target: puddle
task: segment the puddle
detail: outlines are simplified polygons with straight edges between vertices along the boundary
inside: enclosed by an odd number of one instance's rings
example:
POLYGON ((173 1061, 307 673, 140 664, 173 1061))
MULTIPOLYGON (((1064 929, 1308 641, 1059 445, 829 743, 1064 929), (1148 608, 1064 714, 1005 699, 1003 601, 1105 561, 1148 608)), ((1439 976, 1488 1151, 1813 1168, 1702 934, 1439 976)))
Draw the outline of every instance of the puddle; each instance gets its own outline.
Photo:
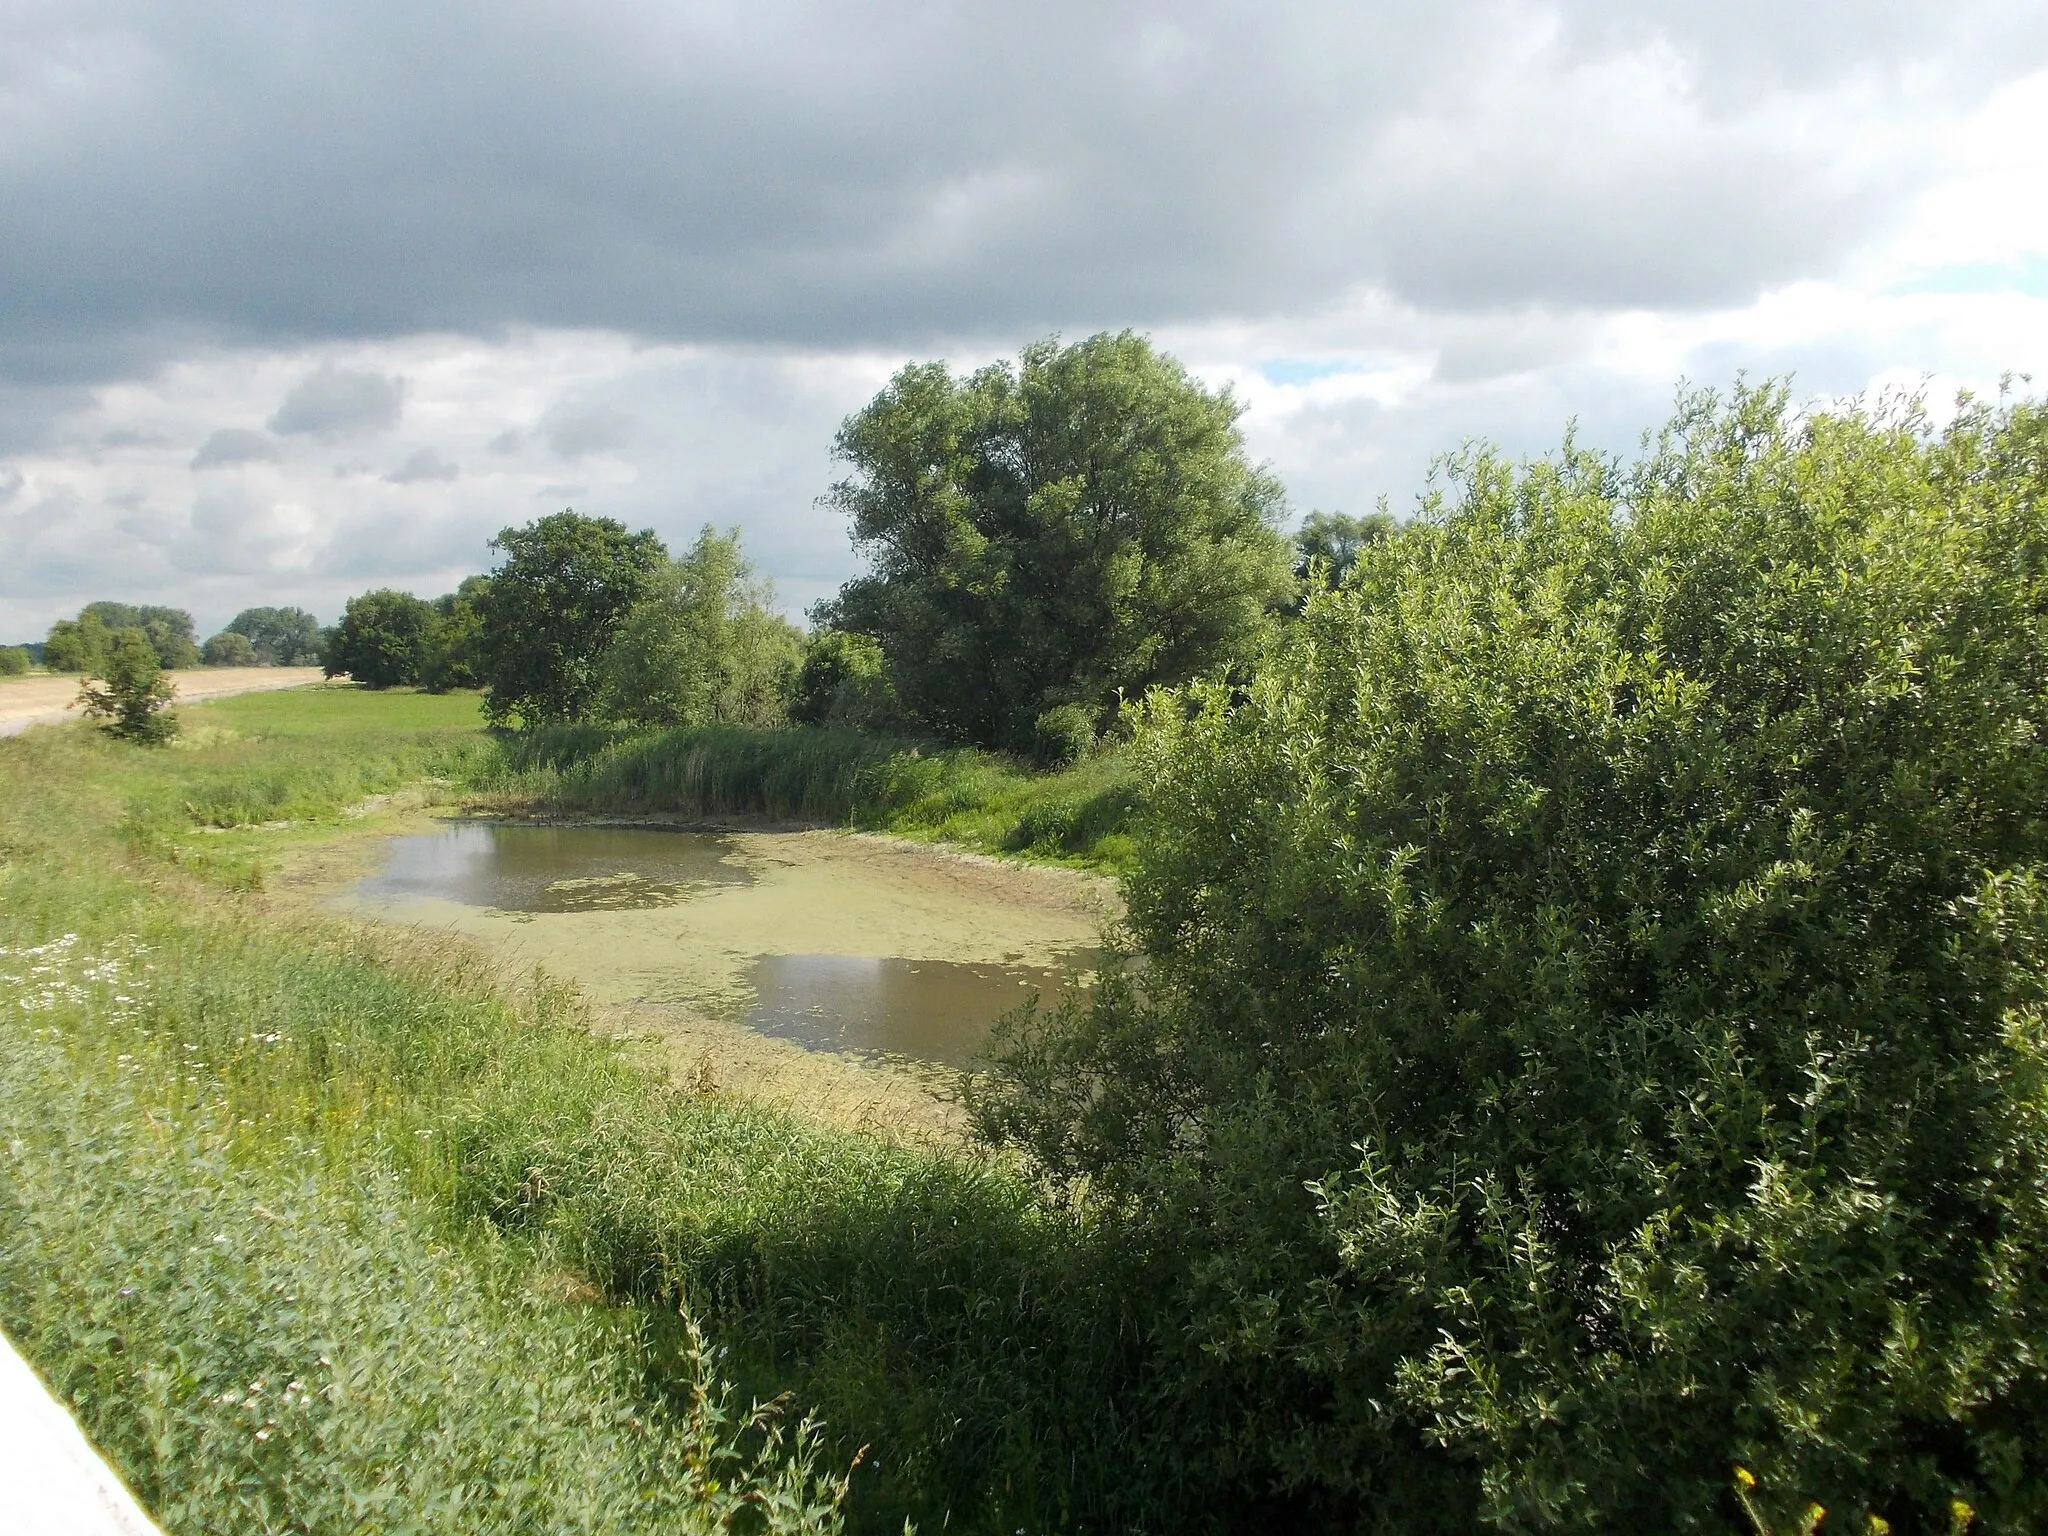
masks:
POLYGON ((717 886, 747 884, 752 873, 732 861, 727 838, 653 829, 470 824, 431 834, 393 838, 385 867, 356 886, 356 895, 374 902, 432 899, 503 912, 524 914, 623 911, 672 905, 717 886))
POLYGON ((812 1049, 908 1057, 963 1068, 980 1066, 994 1021, 1036 995, 1043 1006, 1052 1004, 1094 956, 1080 951, 1069 969, 984 963, 827 955, 763 955, 755 961, 751 977, 755 999, 743 1022, 763 1034, 791 1039, 812 1049))
POLYGON ((1036 994, 1049 1004, 1094 961, 1103 911, 1074 877, 976 862, 906 845, 823 832, 714 834, 634 827, 469 824, 390 840, 385 866, 335 900, 346 911, 480 938, 518 965, 536 965, 577 982, 597 1005, 672 1016, 680 1027, 737 1028, 816 1050, 972 1067, 986 1049, 992 1023, 1036 994))

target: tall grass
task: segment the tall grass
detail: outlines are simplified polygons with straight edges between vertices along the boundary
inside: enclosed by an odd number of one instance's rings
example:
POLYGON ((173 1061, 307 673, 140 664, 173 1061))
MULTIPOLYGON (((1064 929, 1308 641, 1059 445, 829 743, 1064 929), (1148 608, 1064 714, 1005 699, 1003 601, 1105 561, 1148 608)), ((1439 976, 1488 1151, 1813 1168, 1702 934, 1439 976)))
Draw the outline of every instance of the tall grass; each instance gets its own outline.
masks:
MULTIPOLYGON (((821 1129, 743 1100, 681 1091, 587 1029, 576 997, 540 978, 503 978, 481 958, 323 921, 285 918, 186 856, 206 804, 257 803, 282 779, 302 816, 338 818, 365 783, 399 782, 400 768, 476 764, 479 783, 507 782, 473 726, 422 721, 399 699, 388 731, 361 695, 311 696, 255 719, 221 707, 214 739, 186 752, 145 752, 62 730, 0 744, 0 944, 16 952, 76 933, 74 953, 129 969, 58 980, 77 994, 22 1010, 50 982, 17 956, 0 964, 0 1112, 17 1153, 0 1253, 0 1308, 31 1354, 174 1528, 331 1529, 359 1520, 396 1530, 400 1506, 465 1529, 629 1529, 710 1518, 675 1472, 678 1454, 797 1530, 829 1527, 837 1488, 818 1471, 855 1461, 846 1515, 855 1529, 1198 1529, 1230 1518, 1214 1476, 1152 1404, 1146 1256, 1037 1196, 1000 1164, 821 1129), (738 1403, 782 1395, 823 1423, 816 1442, 740 1432, 738 1403), (174 807, 151 838, 122 837, 122 807, 174 807), (709 1332, 729 1399, 691 1346, 686 1316, 709 1332), (282 1373, 300 1418, 266 1419, 282 1373), (281 1427, 318 1420, 284 1453, 281 1427)), ((898 802, 944 806, 943 775, 898 802)))
POLYGON ((1034 773, 1014 760, 985 752, 825 729, 751 730, 715 727, 636 736, 593 728, 564 728, 508 740, 506 788, 563 811, 671 812, 706 817, 740 815, 853 826, 1103 869, 1120 869, 1128 860, 1137 805, 1132 776, 1120 755, 1107 752, 1060 773, 1034 773))

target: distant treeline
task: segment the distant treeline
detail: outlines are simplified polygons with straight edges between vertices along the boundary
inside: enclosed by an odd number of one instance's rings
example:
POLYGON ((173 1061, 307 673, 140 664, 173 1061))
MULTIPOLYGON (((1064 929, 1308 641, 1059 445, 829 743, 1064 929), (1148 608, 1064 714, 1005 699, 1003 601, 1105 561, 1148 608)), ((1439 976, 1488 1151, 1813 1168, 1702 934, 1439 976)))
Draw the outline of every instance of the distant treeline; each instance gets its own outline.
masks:
POLYGON ((45 640, 35 647, 0 648, 0 673, 24 671, 32 661, 53 671, 97 675, 105 670, 116 636, 127 629, 140 632, 162 668, 209 666, 311 666, 319 663, 323 637, 316 617, 297 607, 257 607, 245 609, 202 646, 195 642, 193 615, 182 609, 101 601, 86 605, 75 618, 56 621, 45 640))

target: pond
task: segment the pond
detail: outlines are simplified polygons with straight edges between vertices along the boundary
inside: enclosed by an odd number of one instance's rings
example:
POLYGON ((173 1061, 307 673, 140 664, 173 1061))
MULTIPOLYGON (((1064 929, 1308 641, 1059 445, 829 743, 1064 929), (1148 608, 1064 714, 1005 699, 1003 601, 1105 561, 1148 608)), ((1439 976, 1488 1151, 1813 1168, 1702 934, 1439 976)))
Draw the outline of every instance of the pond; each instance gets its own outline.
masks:
POLYGON ((1035 996, 1051 1003, 1093 965, 1103 910, 1097 883, 1059 871, 1022 869, 879 840, 831 833, 705 833, 650 827, 465 823, 387 841, 380 866, 343 895, 340 904, 365 916, 453 929, 483 938, 509 955, 577 980, 598 1003, 720 1020, 815 1050, 970 1068, 981 1058, 994 1020, 1035 996))

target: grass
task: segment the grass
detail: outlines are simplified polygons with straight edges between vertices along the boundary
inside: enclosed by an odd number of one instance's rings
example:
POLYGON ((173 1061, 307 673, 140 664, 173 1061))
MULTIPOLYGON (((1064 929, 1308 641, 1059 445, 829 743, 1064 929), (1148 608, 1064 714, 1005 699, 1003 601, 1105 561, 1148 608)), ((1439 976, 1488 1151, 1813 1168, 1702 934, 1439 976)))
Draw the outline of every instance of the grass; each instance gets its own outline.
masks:
MULTIPOLYGON (((833 1528, 841 1469, 854 1465, 844 1514, 856 1530, 1192 1529, 1229 1520, 1229 1506, 1152 1400, 1142 1255, 1043 1202, 1002 1165, 825 1130, 740 1099, 674 1090, 620 1046, 591 1036, 575 998, 541 978, 505 979, 476 957, 273 910, 249 890, 268 838, 317 835, 373 794, 506 792, 545 772, 573 786, 588 765, 629 761, 614 744, 559 765, 507 763, 464 699, 312 689, 188 708, 186 746, 148 752, 72 727, 0 742, 0 971, 13 1001, 0 1018, 0 1140, 14 1146, 0 1243, 0 1316, 171 1529, 402 1529, 401 1509, 430 1529, 833 1528), (787 1424, 817 1414, 816 1432, 749 1430, 741 1403, 788 1394, 787 1424)), ((1054 798, 1002 763, 892 752, 862 765, 855 817, 885 804, 907 824, 1003 838, 1054 798)), ((1115 791, 1115 765, 1092 763, 1065 779, 1075 804, 1115 791)))
POLYGON ((1138 806, 1132 777, 1121 755, 1106 751, 1060 773, 1034 773, 1013 759, 980 751, 818 729, 760 730, 713 728, 630 736, 580 727, 540 733, 510 746, 511 785, 535 800, 568 812, 662 811, 701 816, 751 815, 840 824, 1114 873, 1128 864, 1138 806))

